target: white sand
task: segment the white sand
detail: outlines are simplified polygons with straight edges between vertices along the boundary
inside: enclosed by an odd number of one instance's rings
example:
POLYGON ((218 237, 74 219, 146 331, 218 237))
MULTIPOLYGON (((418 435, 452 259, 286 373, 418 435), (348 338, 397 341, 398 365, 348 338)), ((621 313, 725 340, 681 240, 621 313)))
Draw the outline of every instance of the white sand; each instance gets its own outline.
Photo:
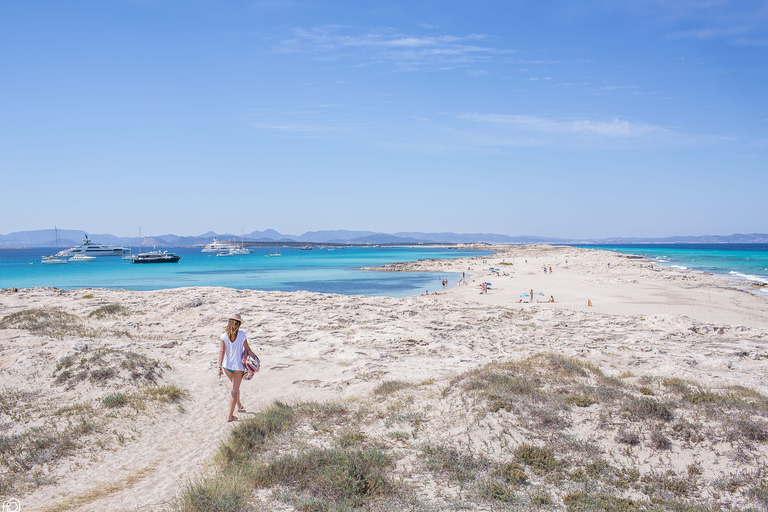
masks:
MULTIPOLYGON (((714 386, 740 384, 768 394, 768 298, 745 290, 749 284, 694 272, 664 268, 609 252, 562 247, 508 247, 487 261, 466 259, 417 262, 403 268, 436 271, 434 295, 400 299, 319 294, 243 291, 221 288, 192 288, 147 292, 91 289, 66 292, 48 288, 0 291, 0 317, 31 308, 59 307, 84 319, 99 306, 116 303, 131 309, 132 315, 87 321, 88 325, 128 331, 130 337, 49 339, 15 329, 0 330, 0 387, 32 389, 48 407, 86 402, 100 408, 100 399, 119 388, 97 387, 85 383, 68 392, 51 379, 56 361, 88 343, 90 351, 98 347, 125 348, 171 364, 162 383, 175 383, 189 391, 183 413, 171 406, 160 409, 159 415, 110 418, 102 437, 112 439, 121 432, 128 440, 122 445, 111 440, 104 449, 93 448, 45 470, 57 480, 22 497, 22 510, 42 510, 55 506, 85 510, 117 509, 162 510, 186 479, 198 474, 227 430, 228 379, 216 377, 218 339, 230 311, 240 311, 251 344, 259 348, 263 368, 253 381, 243 383, 243 403, 250 412, 276 400, 326 400, 365 394, 383 379, 421 380, 446 378, 495 360, 520 359, 541 351, 587 358, 611 376, 630 370, 637 375, 672 375, 714 386), (450 271, 468 273, 468 284, 443 292, 436 275, 450 271), (517 303, 520 294, 532 289, 554 297, 557 303, 517 303), (492 282, 490 293, 481 296, 478 283, 492 282), (497 276, 489 266, 510 274, 497 276), (544 274, 543 265, 552 266, 553 272, 544 274)), ((29 426, 24 421, 0 415, 0 426, 9 434, 29 426)), ((29 414, 28 421, 45 423, 45 414, 29 414)))

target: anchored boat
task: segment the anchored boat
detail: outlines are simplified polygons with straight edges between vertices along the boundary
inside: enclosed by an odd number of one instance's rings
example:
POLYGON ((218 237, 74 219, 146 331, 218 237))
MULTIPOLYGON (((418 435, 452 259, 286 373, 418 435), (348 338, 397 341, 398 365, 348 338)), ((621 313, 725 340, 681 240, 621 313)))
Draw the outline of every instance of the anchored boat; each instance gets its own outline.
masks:
POLYGON ((127 248, 110 246, 102 244, 95 243, 91 241, 87 234, 85 234, 82 244, 75 247, 60 251, 56 255, 56 257, 71 257, 76 255, 91 256, 121 256, 130 250, 127 248))
POLYGON ((162 251, 156 250, 138 254, 131 257, 131 263, 175 263, 179 261, 181 257, 173 253, 169 253, 166 251, 162 251))

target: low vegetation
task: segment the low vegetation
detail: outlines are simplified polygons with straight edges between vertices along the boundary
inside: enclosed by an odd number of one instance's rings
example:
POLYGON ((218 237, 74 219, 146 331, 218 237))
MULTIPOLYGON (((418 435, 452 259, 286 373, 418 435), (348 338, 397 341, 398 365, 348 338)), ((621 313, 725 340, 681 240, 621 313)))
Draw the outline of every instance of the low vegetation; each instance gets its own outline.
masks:
POLYGON ((234 427, 221 446, 213 468, 186 486, 175 502, 177 511, 294 509, 305 511, 400 510, 566 510, 570 512, 643 511, 763 510, 768 504, 765 462, 768 441, 766 397, 746 388, 707 389, 693 382, 632 376, 610 377, 592 364, 554 354, 542 354, 520 361, 494 363, 468 372, 447 383, 428 381, 419 384, 384 379, 367 397, 343 402, 275 403, 234 427), (698 462, 717 456, 721 462, 716 473, 698 462), (762 468, 752 471, 722 471, 728 468, 762 468))
POLYGON ((32 334, 54 338, 76 337, 87 338, 102 338, 112 336, 130 336, 127 331, 94 324, 88 320, 102 320, 116 316, 125 316, 130 314, 130 310, 122 306, 113 304, 100 307, 90 313, 86 319, 57 307, 28 309, 7 315, 0 319, 0 329, 22 329, 28 331, 32 334))
POLYGON ((158 361, 137 353, 111 349, 100 349, 67 356, 58 361, 53 374, 55 384, 71 389, 84 382, 102 385, 112 382, 120 383, 128 381, 135 385, 156 383, 162 376, 163 370, 168 368, 158 361))
POLYGON ((189 397, 187 391, 174 384, 159 384, 165 366, 140 354, 118 350, 106 349, 82 352, 59 360, 53 372, 53 389, 46 394, 32 393, 14 388, 3 388, 0 404, 0 495, 20 494, 39 486, 55 483, 54 470, 61 461, 72 456, 94 453, 126 442, 126 435, 109 426, 116 417, 131 423, 140 413, 155 414, 168 403, 178 406, 189 397), (77 398, 79 386, 92 386, 105 391, 98 399, 62 404, 65 400, 77 398))
POLYGON ((131 314, 130 309, 124 306, 117 304, 107 304, 109 305, 102 306, 93 311, 89 313, 88 318, 92 318, 101 319, 107 318, 115 316, 127 316, 131 314))

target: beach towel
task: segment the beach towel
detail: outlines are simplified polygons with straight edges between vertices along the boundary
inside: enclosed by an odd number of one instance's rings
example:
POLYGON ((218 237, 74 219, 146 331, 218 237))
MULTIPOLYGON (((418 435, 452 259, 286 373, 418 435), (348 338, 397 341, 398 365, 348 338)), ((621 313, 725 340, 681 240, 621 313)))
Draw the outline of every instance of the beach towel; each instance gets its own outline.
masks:
POLYGON ((260 359, 256 356, 253 357, 249 356, 244 364, 245 368, 245 372, 243 376, 244 380, 251 380, 256 372, 259 372, 260 368, 260 359))

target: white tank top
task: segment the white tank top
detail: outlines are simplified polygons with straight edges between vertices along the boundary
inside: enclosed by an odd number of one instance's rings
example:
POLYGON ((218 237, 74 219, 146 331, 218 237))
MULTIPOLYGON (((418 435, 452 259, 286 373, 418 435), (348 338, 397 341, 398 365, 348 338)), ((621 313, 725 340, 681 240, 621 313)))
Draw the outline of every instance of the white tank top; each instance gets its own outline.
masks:
POLYGON ((230 370, 241 371, 245 371, 245 367, 242 363, 243 347, 244 342, 246 339, 246 333, 239 330, 235 342, 231 342, 226 332, 221 335, 221 338, 225 345, 225 357, 223 363, 224 367, 230 370))

